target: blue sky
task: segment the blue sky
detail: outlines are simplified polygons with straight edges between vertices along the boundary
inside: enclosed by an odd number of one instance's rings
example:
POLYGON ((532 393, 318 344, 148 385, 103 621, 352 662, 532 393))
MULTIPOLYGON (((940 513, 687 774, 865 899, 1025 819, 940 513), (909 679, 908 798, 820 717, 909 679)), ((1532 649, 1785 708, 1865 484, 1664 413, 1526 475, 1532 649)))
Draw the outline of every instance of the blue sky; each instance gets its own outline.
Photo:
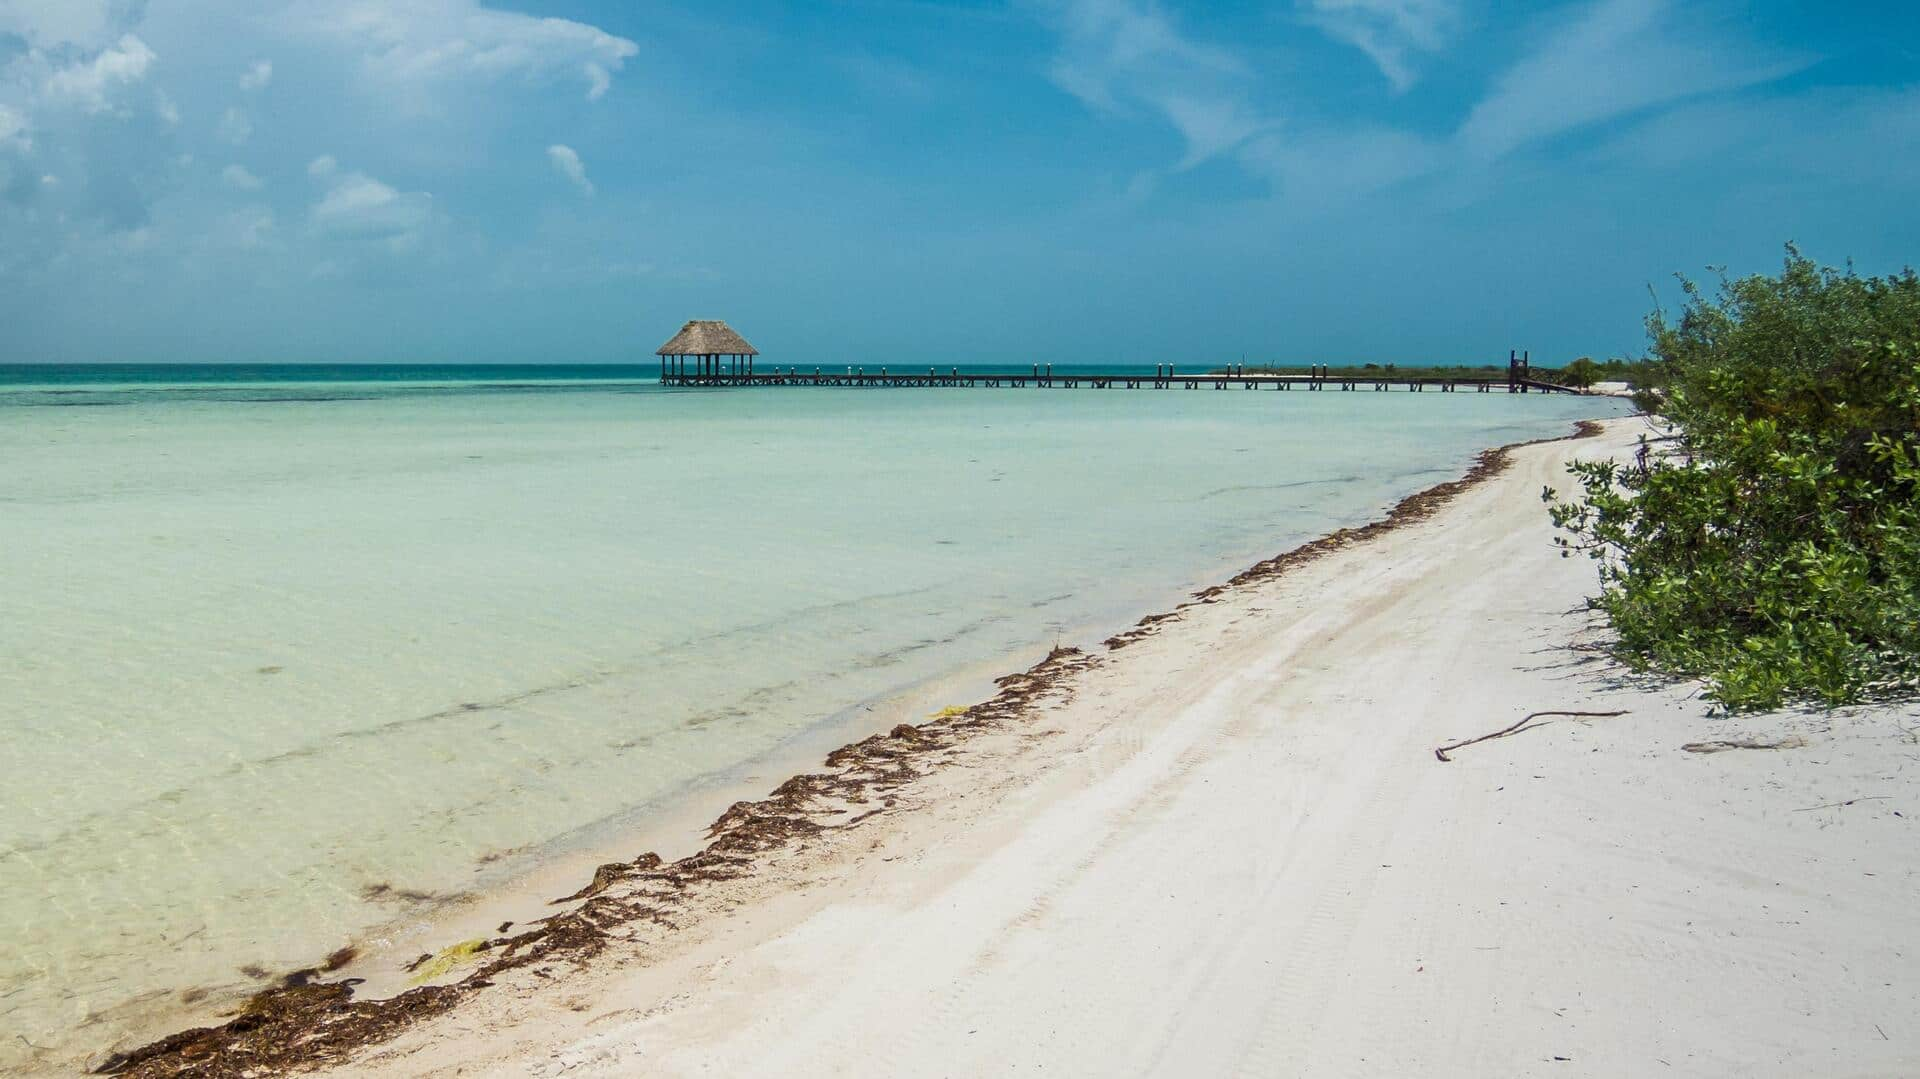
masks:
POLYGON ((1920 5, 1589 0, 1528 6, 1457 0, 1312 0, 1236 5, 1110 0, 778 4, 432 0, 0 0, 0 361, 641 361, 687 317, 727 317, 775 362, 1204 361, 1486 360, 1523 346, 1545 361, 1639 352, 1651 286, 1670 299, 1672 274, 1769 270, 1791 239, 1817 259, 1887 273, 1915 261, 1920 229, 1920 5))

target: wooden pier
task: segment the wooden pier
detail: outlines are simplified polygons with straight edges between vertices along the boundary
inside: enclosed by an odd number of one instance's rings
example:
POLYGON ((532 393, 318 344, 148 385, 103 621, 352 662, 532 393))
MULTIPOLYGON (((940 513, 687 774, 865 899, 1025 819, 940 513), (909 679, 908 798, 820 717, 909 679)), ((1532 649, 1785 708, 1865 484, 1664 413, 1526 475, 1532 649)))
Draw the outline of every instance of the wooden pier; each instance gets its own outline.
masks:
POLYGON ((863 367, 849 366, 839 371, 816 366, 810 371, 797 367, 758 369, 757 350, 722 320, 691 320, 658 351, 661 385, 692 388, 800 386, 879 388, 1079 388, 1259 390, 1353 391, 1365 388, 1380 392, 1401 388, 1415 392, 1576 392, 1573 388, 1531 378, 1529 355, 1512 350, 1504 377, 1494 373, 1479 377, 1427 377, 1399 375, 1389 368, 1334 369, 1328 365, 1311 365, 1309 374, 1248 373, 1244 364, 1229 365, 1225 371, 1178 375, 1175 364, 1156 364, 1152 376, 1143 372, 1103 373, 1068 368, 1056 373, 1052 364, 1033 364, 1029 373, 963 371, 959 368, 895 371, 883 366, 871 373, 863 367))
POLYGON ((903 372, 884 367, 871 372, 857 366, 843 370, 795 368, 683 371, 662 365, 661 384, 679 387, 735 387, 804 386, 879 388, 1004 388, 1179 389, 1314 391, 1506 392, 1511 393, 1546 392, 1578 393, 1572 388, 1526 377, 1446 378, 1399 377, 1387 372, 1344 369, 1309 375, 1244 373, 1177 374, 1168 366, 1151 373, 1110 374, 1077 370, 1056 372, 1048 365, 1036 365, 1029 374, 964 372, 958 369, 903 372))

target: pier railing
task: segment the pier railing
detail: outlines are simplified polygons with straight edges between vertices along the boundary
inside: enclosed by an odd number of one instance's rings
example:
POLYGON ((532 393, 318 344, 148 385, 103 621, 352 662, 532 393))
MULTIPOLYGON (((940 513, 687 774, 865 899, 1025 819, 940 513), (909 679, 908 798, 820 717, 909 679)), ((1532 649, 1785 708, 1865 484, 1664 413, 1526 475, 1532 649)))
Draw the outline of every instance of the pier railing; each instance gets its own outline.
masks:
POLYGON ((857 366, 843 369, 787 367, 755 372, 662 373, 661 384, 680 387, 812 386, 878 388, 1001 388, 1184 389, 1306 391, 1340 390, 1468 392, 1579 392, 1572 388, 1526 377, 1492 375, 1487 377, 1404 377, 1376 370, 1348 371, 1329 369, 1314 375, 1251 373, 1175 374, 1170 366, 1154 373, 1104 373, 1081 370, 1057 371, 1038 366, 1029 374, 965 372, 957 368, 902 372, 883 367, 873 372, 857 366))

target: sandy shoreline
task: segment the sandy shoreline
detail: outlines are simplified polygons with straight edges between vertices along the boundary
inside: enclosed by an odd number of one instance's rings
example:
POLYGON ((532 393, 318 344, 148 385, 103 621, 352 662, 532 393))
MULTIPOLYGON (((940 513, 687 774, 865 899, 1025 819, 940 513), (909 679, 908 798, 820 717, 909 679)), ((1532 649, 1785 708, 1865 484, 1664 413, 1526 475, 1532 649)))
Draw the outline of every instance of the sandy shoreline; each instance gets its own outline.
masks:
MULTIPOLYGON (((346 1059, 353 1074, 973 1074, 1033 1065, 1057 1072, 1615 1074, 1669 1066, 1683 1073, 1897 1074, 1919 1064, 1920 960, 1913 904, 1914 718, 1891 710, 1722 722, 1679 688, 1641 689, 1571 645, 1594 633, 1577 600, 1592 584, 1587 564, 1555 557, 1537 495, 1570 455, 1620 455, 1638 425, 1615 420, 1602 438, 1517 448, 1507 471, 1465 488, 1432 519, 1327 546, 1214 591, 1115 651, 1058 654, 981 707, 851 746, 771 799, 731 810, 703 862, 617 864, 540 936, 509 928, 446 975, 466 982, 413 990, 411 1008, 351 1000, 322 976, 257 1010, 257 1031, 299 1019, 313 1059, 346 1059), (1435 762, 1431 748, 1551 708, 1631 711, 1618 719, 1563 720, 1435 762), (1800 748, 1700 754, 1678 748, 1733 732, 1801 738, 1800 748)), ((186 1034, 140 1071, 237 1074, 272 1059, 186 1034)))

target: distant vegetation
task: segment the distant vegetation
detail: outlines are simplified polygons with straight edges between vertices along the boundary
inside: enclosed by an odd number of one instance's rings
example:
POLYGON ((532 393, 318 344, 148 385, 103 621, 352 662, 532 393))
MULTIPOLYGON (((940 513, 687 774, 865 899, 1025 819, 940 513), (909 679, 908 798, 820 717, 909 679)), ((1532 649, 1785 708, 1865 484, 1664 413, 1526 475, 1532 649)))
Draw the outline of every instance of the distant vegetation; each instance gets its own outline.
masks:
POLYGON ((1656 390, 1666 384, 1665 366, 1656 360, 1611 358, 1603 361, 1596 361, 1588 357, 1580 357, 1557 369, 1536 367, 1532 371, 1536 377, 1564 385, 1585 389, 1602 382, 1620 382, 1638 390, 1656 390))
MULTIPOLYGON (((1329 369, 1330 377, 1358 373, 1366 377, 1385 375, 1398 378, 1441 379, 1470 379, 1505 378, 1506 365, 1400 365, 1393 363, 1366 363, 1361 365, 1334 366, 1329 369)), ((1307 365, 1249 365, 1244 366, 1247 374, 1307 375, 1319 372, 1319 367, 1307 365)), ((1219 368, 1212 373, 1225 373, 1227 368, 1219 368)))
POLYGON ((1618 655, 1634 667, 1705 679, 1712 697, 1732 711, 1812 701, 1828 705, 1912 695, 1920 688, 1920 279, 1911 271, 1877 279, 1819 267, 1790 247, 1782 274, 1727 280, 1711 298, 1690 282, 1677 324, 1657 311, 1649 320, 1654 366, 1666 393, 1655 403, 1666 431, 1629 464, 1598 462, 1573 466, 1582 494, 1575 502, 1549 497, 1566 551, 1583 551, 1599 561, 1602 589, 1594 602, 1612 621, 1618 655))
MULTIPOLYGON (((1582 356, 1559 369, 1537 364, 1530 369, 1530 376, 1535 379, 1585 389, 1599 382, 1624 382, 1635 388, 1655 388, 1664 384, 1663 366, 1652 360, 1609 359, 1601 362, 1582 356)), ((1379 363, 1330 368, 1330 375, 1358 373, 1365 377, 1384 376, 1412 379, 1503 380, 1507 372, 1506 363, 1475 365, 1435 365, 1379 363)), ((1244 367, 1247 374, 1307 375, 1318 370, 1308 365, 1250 365, 1244 367)), ((1227 368, 1216 368, 1212 373, 1226 373, 1227 368)))

